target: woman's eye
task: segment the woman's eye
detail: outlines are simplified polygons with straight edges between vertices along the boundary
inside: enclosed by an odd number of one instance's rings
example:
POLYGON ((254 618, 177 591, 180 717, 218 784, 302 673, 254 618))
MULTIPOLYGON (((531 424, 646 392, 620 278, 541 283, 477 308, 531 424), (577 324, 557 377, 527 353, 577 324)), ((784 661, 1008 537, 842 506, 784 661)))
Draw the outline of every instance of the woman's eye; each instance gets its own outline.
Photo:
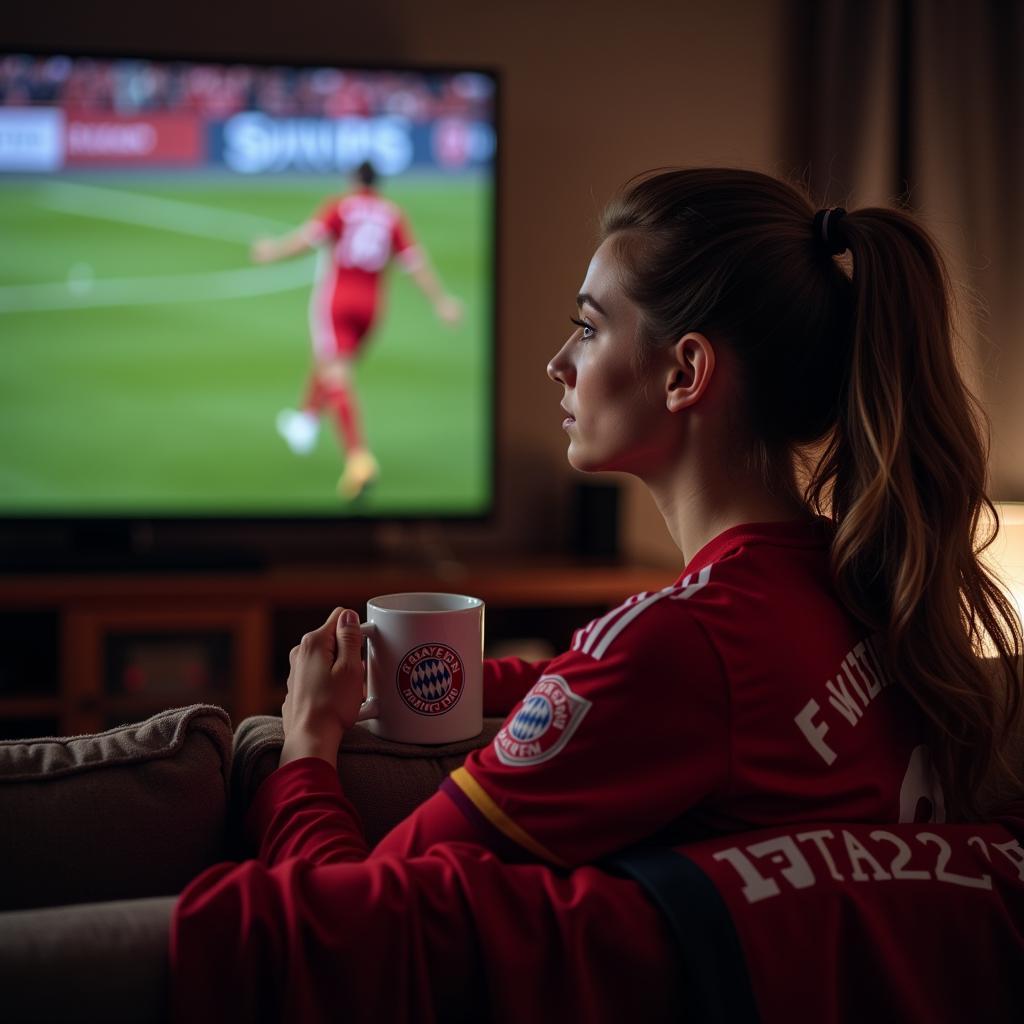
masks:
POLYGON ((582 336, 584 340, 588 340, 593 337, 595 332, 593 326, 586 322, 575 318, 570 317, 570 322, 583 331, 582 336))

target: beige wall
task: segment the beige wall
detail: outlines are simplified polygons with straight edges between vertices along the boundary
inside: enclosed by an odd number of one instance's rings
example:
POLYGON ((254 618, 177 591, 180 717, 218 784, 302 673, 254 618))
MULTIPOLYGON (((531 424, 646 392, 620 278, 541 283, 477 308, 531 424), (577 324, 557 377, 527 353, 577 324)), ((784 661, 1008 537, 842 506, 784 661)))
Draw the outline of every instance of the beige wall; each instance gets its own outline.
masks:
MULTIPOLYGON (((597 212, 616 186, 636 172, 655 165, 688 163, 744 165, 772 171, 791 171, 778 162, 783 138, 783 97, 787 45, 785 0, 664 0, 485 3, 480 0, 380 0, 371 4, 259 1, 242 6, 183 0, 163 24, 138 3, 16 5, 8 35, 26 45, 106 50, 135 48, 170 54, 480 64, 503 73, 503 99, 499 388, 501 405, 502 502, 498 518, 491 528, 450 530, 458 550, 554 550, 565 538, 566 499, 574 473, 565 464, 559 389, 545 378, 545 364, 561 342, 592 249, 597 212)), ((629 554, 673 562, 679 559, 645 493, 630 485, 626 494, 624 543, 629 554)))

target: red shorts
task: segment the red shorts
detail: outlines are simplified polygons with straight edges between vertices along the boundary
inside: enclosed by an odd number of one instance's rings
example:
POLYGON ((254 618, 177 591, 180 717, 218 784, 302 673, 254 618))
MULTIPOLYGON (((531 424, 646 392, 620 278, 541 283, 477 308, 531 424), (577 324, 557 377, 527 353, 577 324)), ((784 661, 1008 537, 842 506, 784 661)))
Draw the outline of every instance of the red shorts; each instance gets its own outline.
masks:
POLYGON ((378 289, 378 275, 340 271, 333 271, 325 275, 315 288, 310 303, 310 324, 314 356, 317 362, 324 362, 337 357, 354 357, 358 352, 365 337, 373 325, 379 308, 378 289))

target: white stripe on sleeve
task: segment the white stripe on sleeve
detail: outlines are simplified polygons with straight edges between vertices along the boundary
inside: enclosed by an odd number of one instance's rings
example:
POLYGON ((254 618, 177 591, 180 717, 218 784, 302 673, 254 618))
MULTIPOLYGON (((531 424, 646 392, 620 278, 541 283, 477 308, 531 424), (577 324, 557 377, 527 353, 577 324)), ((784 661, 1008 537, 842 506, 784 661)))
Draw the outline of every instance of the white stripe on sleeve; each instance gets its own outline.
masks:
POLYGON ((596 660, 602 659, 614 641, 626 627, 649 607, 666 597, 676 600, 686 600, 704 588, 709 583, 711 572, 711 564, 701 569, 696 581, 692 581, 692 574, 688 574, 678 585, 665 588, 652 595, 637 595, 593 624, 593 629, 583 646, 584 653, 588 653, 596 660))

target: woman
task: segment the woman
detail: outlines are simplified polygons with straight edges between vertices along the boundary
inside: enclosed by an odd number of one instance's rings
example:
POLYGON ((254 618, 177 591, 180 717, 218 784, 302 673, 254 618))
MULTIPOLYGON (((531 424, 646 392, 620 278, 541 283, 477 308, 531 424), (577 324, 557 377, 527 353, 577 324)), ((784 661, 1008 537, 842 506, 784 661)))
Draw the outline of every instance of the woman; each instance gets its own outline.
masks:
MULTIPOLYGON (((908 215, 884 209, 815 211, 800 190, 762 174, 725 168, 644 174, 604 211, 600 242, 581 288, 573 332, 547 368, 562 392, 570 463, 582 471, 615 470, 637 475, 651 490, 687 566, 671 588, 635 597, 576 632, 570 650, 546 663, 488 662, 484 678, 491 702, 526 697, 491 746, 471 755, 434 797, 369 852, 336 777, 337 749, 363 698, 357 619, 340 608, 293 651, 281 765, 257 794, 248 820, 263 863, 212 868, 183 895, 176 921, 176 945, 185 950, 200 921, 230 921, 232 906, 262 907, 268 931, 283 899, 290 943, 302 946, 347 920, 363 927, 390 898, 414 902, 425 886, 452 897, 423 911, 422 964, 431 963, 430 928, 468 936, 462 959, 490 972, 511 954, 486 941, 487 923, 512 906, 531 924, 521 935, 549 938, 547 956, 629 956, 634 972, 664 970, 656 923, 638 927, 644 939, 595 949, 579 939, 589 921, 642 918, 625 881, 600 881, 583 866, 640 841, 674 843, 757 828, 816 821, 909 822, 977 818, 981 780, 1020 786, 1001 750, 1020 707, 1021 622, 977 557, 979 518, 986 509, 984 444, 953 355, 948 280, 932 241, 908 215), (976 657, 985 637, 999 653, 998 680, 984 673, 976 657), (537 709, 542 699, 561 708, 559 729, 537 709), (454 905, 483 899, 469 926, 454 905), (536 864, 578 869, 566 878, 536 864), (498 860, 529 865, 500 873, 498 860)), ((291 997, 323 984, 301 973, 289 979, 291 997)), ((473 987, 435 965, 473 1006, 473 987)))

